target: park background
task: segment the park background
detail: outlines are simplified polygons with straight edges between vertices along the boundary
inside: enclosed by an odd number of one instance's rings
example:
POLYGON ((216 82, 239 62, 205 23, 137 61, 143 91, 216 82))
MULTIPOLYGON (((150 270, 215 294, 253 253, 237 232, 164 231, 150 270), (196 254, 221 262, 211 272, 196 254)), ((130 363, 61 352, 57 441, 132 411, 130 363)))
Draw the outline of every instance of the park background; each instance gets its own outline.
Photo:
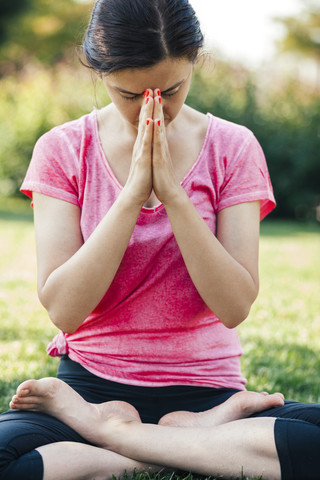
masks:
MULTIPOLYGON (((207 53, 196 68, 187 104, 198 109, 247 126, 254 132, 265 152, 277 202, 277 209, 261 224, 260 293, 247 321, 238 328, 244 351, 243 370, 249 381, 248 388, 257 390, 282 391, 287 398, 316 402, 320 401, 320 148, 320 8, 318 2, 311 0, 293 0, 262 2, 255 0, 191 0, 205 26, 207 53), (264 47, 258 34, 265 24, 254 22, 262 3, 288 5, 264 20, 272 35, 266 37, 264 47), (224 3, 224 13, 218 7, 224 3)), ((36 140, 50 128, 101 107, 110 101, 98 77, 80 64, 77 46, 81 43, 93 4, 92 0, 2 0, 0 6, 0 363, 0 411, 4 411, 17 385, 26 378, 56 375, 57 359, 46 356, 46 345, 57 332, 36 297, 36 267, 32 211, 29 201, 21 196, 19 189, 29 163, 36 140)))

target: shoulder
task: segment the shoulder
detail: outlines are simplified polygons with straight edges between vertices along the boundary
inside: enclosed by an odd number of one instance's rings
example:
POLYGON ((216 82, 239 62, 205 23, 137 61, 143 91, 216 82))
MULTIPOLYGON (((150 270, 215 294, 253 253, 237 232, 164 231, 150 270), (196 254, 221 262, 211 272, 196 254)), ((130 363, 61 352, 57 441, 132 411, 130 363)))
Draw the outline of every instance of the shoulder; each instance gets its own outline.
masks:
POLYGON ((206 142, 208 148, 211 148, 213 143, 214 148, 229 150, 240 148, 250 143, 255 137, 251 130, 244 126, 215 116, 210 113, 204 114, 190 107, 185 106, 184 112, 185 130, 186 131, 194 132, 192 136, 197 135, 208 140, 206 142))
POLYGON ((92 137, 95 131, 96 119, 96 111, 91 112, 91 113, 84 115, 77 119, 69 121, 54 127, 42 135, 38 140, 35 149, 45 149, 49 148, 54 151, 64 148, 66 144, 72 147, 76 148, 80 146, 84 139, 87 139, 92 137))
POLYGON ((92 156, 95 152, 97 145, 95 130, 96 120, 96 113, 94 111, 89 114, 83 116, 75 120, 70 121, 53 128, 41 136, 35 144, 29 168, 30 172, 45 175, 48 181, 50 176, 56 178, 60 177, 75 178, 79 176, 80 172, 85 172, 87 159, 92 156))
POLYGON ((254 138, 254 134, 246 126, 235 123, 215 116, 210 113, 209 112, 208 116, 210 120, 210 136, 212 140, 226 147, 243 145, 250 142, 254 138))

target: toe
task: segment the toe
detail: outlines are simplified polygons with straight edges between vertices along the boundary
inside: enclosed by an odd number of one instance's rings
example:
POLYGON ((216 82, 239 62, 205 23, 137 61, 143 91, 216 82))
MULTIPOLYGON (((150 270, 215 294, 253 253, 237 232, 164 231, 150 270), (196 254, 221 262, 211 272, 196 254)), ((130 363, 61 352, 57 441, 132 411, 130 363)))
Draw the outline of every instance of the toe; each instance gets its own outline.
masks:
POLYGON ((20 396, 27 396, 30 392, 30 391, 35 389, 36 387, 36 382, 38 381, 31 379, 33 380, 28 380, 20 384, 17 389, 17 394, 20 396))

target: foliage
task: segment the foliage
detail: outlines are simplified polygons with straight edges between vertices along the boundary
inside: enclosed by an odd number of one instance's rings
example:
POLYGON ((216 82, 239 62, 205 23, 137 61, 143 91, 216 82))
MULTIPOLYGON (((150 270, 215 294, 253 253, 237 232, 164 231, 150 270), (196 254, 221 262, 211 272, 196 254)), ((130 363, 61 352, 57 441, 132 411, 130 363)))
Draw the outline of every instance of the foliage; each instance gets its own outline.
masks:
MULTIPOLYGON (((19 0, 6 1, 0 7, 3 18, 0 22, 0 55, 0 124, 0 195, 17 194, 31 157, 34 144, 43 133, 56 125, 73 119, 91 111, 93 105, 100 107, 110 102, 99 80, 93 82, 89 72, 79 65, 74 48, 80 41, 91 10, 91 0, 28 0, 24 3, 19 0)), ((311 88, 297 80, 273 77, 268 70, 259 74, 247 70, 239 65, 229 64, 218 58, 214 67, 211 61, 201 69, 196 69, 188 103, 203 112, 209 111, 215 115, 246 126, 254 132, 265 152, 278 205, 274 216, 304 219, 316 218, 315 210, 320 203, 320 89, 311 88)), ((316 37, 319 13, 309 0, 305 0, 307 6, 303 16, 296 21, 305 35, 313 32, 308 52, 314 58, 318 58, 318 41, 316 37)), ((287 39, 296 33, 288 19, 284 23, 288 32, 287 39)), ((296 34, 296 42, 284 40, 288 48, 296 49, 299 38, 296 34)))
POLYGON ((36 141, 41 135, 54 126, 74 119, 91 110, 93 104, 102 105, 108 102, 104 88, 93 80, 90 73, 86 70, 80 72, 76 68, 71 69, 63 64, 58 65, 55 69, 49 71, 38 64, 34 64, 14 78, 8 76, 2 79, 0 91, 0 102, 2 106, 0 113, 0 122, 2 126, 0 132, 0 195, 10 195, 17 192, 24 176, 31 157, 33 148, 36 141))
POLYGON ((211 65, 196 72, 188 99, 190 105, 205 113, 209 111, 215 115, 246 126, 253 131, 261 144, 266 156, 278 206, 274 216, 304 219, 315 218, 315 209, 320 203, 320 164, 319 160, 320 144, 320 92, 306 90, 305 86, 290 78, 275 88, 270 86, 265 90, 263 83, 256 75, 240 66, 232 65, 219 61, 214 69, 211 65))
POLYGON ((279 41, 279 46, 282 51, 298 52, 304 55, 311 57, 320 62, 320 7, 318 2, 308 0, 304 0, 304 10, 298 17, 288 17, 277 20, 282 23, 283 23, 286 28, 286 33, 283 39, 279 41))
POLYGON ((11 21, 16 19, 20 14, 28 9, 30 5, 28 0, 3 0, 0 4, 0 43, 2 43, 6 40, 8 33, 8 27, 11 21))
POLYGON ((25 2, 14 0, 14 3, 18 4, 21 9, 21 13, 14 16, 11 21, 4 22, 6 35, 0 45, 0 60, 2 64, 0 71, 3 75, 21 68, 31 61, 37 60, 48 66, 52 66, 59 61, 67 58, 70 54, 69 49, 81 42, 84 31, 88 21, 91 8, 87 2, 81 2, 74 0, 57 0, 53 2, 48 0, 29 0, 25 2))

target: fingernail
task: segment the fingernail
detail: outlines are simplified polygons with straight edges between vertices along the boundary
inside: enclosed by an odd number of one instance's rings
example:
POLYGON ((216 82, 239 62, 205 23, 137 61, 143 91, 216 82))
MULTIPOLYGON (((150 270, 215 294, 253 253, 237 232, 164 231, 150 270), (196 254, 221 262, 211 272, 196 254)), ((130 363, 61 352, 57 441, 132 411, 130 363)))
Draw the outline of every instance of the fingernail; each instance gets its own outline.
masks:
POLYGON ((143 94, 143 96, 144 98, 149 96, 149 89, 147 89, 143 94))
POLYGON ((159 89, 156 90, 156 95, 159 96, 161 96, 161 90, 159 89))
POLYGON ((159 128, 161 125, 161 121, 159 120, 157 121, 159 128))
POLYGON ((162 103, 162 99, 159 95, 158 100, 160 105, 162 103))
POLYGON ((149 102, 150 100, 149 96, 146 100, 146 106, 149 102))
POLYGON ((146 125, 148 126, 150 124, 150 120, 148 119, 147 118, 146 125))

